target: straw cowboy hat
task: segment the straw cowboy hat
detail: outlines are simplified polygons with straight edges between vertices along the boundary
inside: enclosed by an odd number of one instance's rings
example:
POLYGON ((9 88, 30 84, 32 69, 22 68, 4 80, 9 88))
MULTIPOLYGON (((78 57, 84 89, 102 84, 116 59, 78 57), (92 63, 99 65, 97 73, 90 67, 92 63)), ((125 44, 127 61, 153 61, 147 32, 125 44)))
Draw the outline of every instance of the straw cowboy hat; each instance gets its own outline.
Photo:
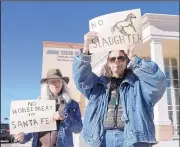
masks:
POLYGON ((60 70, 58 69, 52 69, 48 71, 47 74, 46 78, 41 79, 40 84, 41 82, 41 84, 45 82, 49 79, 58 78, 59 79, 63 79, 68 85, 69 81, 69 78, 67 77, 63 77, 60 70))

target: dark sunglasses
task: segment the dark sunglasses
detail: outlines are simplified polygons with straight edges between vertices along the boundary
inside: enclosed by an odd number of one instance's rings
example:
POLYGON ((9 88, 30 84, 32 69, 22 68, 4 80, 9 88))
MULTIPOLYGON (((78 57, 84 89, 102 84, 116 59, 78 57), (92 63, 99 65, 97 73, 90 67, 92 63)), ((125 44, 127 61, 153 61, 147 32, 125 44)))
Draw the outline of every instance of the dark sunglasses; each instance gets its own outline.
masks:
POLYGON ((128 58, 124 56, 120 56, 118 57, 112 57, 108 59, 109 61, 109 62, 113 63, 117 60, 116 59, 120 62, 122 63, 128 58))

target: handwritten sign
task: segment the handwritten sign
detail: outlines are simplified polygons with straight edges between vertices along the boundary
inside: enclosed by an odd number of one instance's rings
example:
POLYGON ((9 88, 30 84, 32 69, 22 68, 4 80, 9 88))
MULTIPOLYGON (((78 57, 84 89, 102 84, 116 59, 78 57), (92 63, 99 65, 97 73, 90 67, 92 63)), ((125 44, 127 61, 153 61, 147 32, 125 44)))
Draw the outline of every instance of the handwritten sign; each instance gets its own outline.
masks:
POLYGON ((128 49, 129 45, 142 43, 142 39, 141 18, 141 13, 140 9, 133 9, 135 10, 131 10, 113 13, 97 17, 89 21, 89 27, 90 31, 96 31, 98 34, 98 39, 91 44, 90 44, 89 48, 91 53, 101 52, 106 51, 119 50, 123 50, 128 49))
POLYGON ((55 100, 20 100, 16 101, 12 101, 11 103, 10 114, 10 133, 13 134, 19 133, 22 132, 26 133, 37 132, 45 131, 56 130, 56 123, 57 122, 53 121, 53 116, 55 112, 55 100))

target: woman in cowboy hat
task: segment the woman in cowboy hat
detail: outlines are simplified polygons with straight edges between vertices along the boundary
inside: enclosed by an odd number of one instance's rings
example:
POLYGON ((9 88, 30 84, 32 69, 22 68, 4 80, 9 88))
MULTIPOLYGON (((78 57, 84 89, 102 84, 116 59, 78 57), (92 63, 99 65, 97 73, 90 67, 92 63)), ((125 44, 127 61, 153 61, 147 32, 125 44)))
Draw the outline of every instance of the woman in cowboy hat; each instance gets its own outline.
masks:
POLYGON ((69 82, 69 78, 67 77, 63 77, 59 69, 52 69, 48 71, 47 76, 46 78, 41 79, 41 97, 39 97, 39 99, 43 99, 56 100, 57 108, 57 110, 52 118, 57 121, 57 131, 51 131, 34 133, 30 133, 26 134, 22 133, 17 134, 16 137, 17 141, 23 144, 27 142, 32 138, 33 138, 32 147, 41 147, 39 146, 46 147, 73 147, 73 141, 72 132, 76 133, 80 133, 80 132, 82 128, 82 124, 81 115, 78 103, 75 101, 71 99, 71 95, 67 85, 69 82))

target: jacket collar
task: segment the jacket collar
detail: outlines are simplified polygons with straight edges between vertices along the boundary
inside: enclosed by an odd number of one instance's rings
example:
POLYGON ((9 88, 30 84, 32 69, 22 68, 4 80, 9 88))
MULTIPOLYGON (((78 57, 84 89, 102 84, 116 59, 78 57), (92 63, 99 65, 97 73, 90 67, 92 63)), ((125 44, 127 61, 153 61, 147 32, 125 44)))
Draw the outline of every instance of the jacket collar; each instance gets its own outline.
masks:
POLYGON ((123 85, 123 83, 127 83, 132 86, 134 86, 136 79, 135 74, 131 71, 133 70, 127 70, 125 77, 125 78, 122 83, 123 85))
MULTIPOLYGON (((122 82, 121 84, 125 84, 126 83, 132 86, 134 86, 136 80, 136 76, 135 75, 132 71, 133 70, 128 69, 126 73, 125 78, 122 82)), ((99 79, 98 83, 102 84, 107 88, 109 87, 106 85, 110 83, 110 79, 108 77, 101 75, 100 77, 100 81, 99 79)))

